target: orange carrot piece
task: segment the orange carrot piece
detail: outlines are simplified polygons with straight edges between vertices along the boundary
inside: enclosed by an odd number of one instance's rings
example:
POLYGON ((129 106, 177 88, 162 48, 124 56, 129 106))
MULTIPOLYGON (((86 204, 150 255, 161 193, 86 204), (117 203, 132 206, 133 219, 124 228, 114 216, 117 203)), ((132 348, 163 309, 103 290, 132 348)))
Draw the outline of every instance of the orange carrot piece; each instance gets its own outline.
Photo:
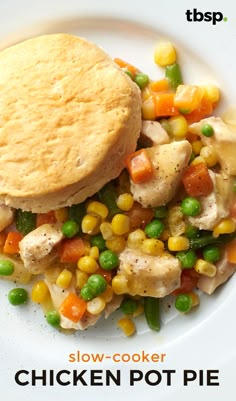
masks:
POLYGON ((119 65, 120 68, 124 68, 128 70, 132 75, 135 75, 137 71, 137 68, 134 66, 123 60, 119 58, 115 58, 114 60, 117 65, 119 65))
POLYGON ((3 252, 7 254, 15 254, 19 253, 19 242, 22 240, 23 236, 18 232, 8 232, 5 243, 3 248, 3 252))
POLYGON ((210 194, 212 192, 213 188, 213 184, 210 176, 208 170, 207 166, 203 163, 199 163, 195 165, 191 165, 187 167, 183 174, 182 180, 186 191, 188 195, 193 196, 206 196, 210 194))
POLYGON ((234 239, 234 240, 227 244, 226 246, 226 250, 227 260, 229 263, 236 264, 236 239, 234 239))
POLYGON ((203 97, 200 107, 192 112, 184 115, 189 124, 191 124, 197 122, 206 117, 212 114, 213 109, 214 105, 207 99, 203 97))
POLYGON ((38 227, 44 224, 53 224, 57 222, 54 211, 50 211, 46 213, 41 213, 37 214, 36 219, 36 227, 38 227))
POLYGON ((179 115, 179 110, 175 107, 174 102, 174 98, 175 94, 173 93, 163 93, 155 96, 155 113, 156 117, 163 117, 174 116, 179 115))
POLYGON ((84 300, 79 297, 74 293, 69 293, 62 303, 59 309, 59 313, 60 313, 67 318, 72 321, 76 323, 82 318, 86 310, 87 304, 84 300))
POLYGON ((153 174, 153 167, 148 155, 146 149, 141 149, 131 154, 126 157, 126 165, 132 180, 135 184, 139 184, 147 181, 152 178, 153 174))
POLYGON ((110 271, 102 269, 103 268, 100 268, 96 270, 96 274, 99 274, 103 276, 108 283, 110 283, 112 279, 114 274, 113 273, 110 269, 110 271))
POLYGON ((158 92, 167 91, 169 88, 169 83, 167 79, 163 78, 163 79, 156 81, 150 82, 150 85, 149 85, 152 91, 153 90, 154 92, 158 92))
POLYGON ((84 241, 80 238, 76 237, 76 238, 69 239, 65 239, 61 244, 59 249, 60 261, 63 263, 77 263, 80 258, 80 257, 85 255, 85 245, 84 241))

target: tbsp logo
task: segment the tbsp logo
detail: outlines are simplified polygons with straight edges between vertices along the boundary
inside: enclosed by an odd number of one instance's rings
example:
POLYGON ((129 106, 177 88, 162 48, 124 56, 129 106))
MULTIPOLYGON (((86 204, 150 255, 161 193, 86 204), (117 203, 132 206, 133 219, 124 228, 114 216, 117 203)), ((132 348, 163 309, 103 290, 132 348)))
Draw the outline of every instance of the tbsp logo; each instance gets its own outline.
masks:
POLYGON ((185 14, 188 22, 201 22, 203 21, 210 22, 214 25, 216 25, 217 22, 221 22, 223 20, 225 23, 228 19, 228 18, 224 16, 221 12, 210 12, 208 11, 204 13, 200 11, 199 11, 195 8, 191 11, 192 10, 187 10, 185 14))

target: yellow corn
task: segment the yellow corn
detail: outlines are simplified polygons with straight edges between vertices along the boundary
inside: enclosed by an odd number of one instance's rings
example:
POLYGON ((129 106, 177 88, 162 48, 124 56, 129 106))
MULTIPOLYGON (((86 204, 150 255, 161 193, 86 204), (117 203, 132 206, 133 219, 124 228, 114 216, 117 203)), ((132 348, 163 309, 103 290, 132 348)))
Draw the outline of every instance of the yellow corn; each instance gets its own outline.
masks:
POLYGON ((143 304, 139 303, 135 311, 132 316, 135 317, 137 317, 141 315, 141 313, 142 315, 144 311, 144 307, 143 304))
POLYGON ((88 214, 87 214, 83 217, 81 226, 82 230, 83 233, 91 235, 95 235, 99 233, 100 229, 99 228, 100 222, 100 218, 101 217, 88 214))
POLYGON ((205 163, 206 165, 206 161, 202 156, 198 156, 196 157, 195 157, 193 161, 192 160, 191 165, 195 165, 201 163, 205 163))
POLYGON ((168 121, 170 133, 175 139, 181 139, 185 138, 188 131, 188 125, 187 121, 184 116, 177 116, 175 117, 171 117, 168 121))
POLYGON ((220 91, 218 87, 212 84, 207 84, 209 85, 203 85, 204 92, 204 96, 205 98, 213 103, 215 103, 219 101, 220 97, 220 91))
POLYGON ((202 142, 200 141, 202 140, 195 140, 197 141, 193 141, 191 144, 192 146, 192 150, 195 155, 199 155, 201 150, 203 146, 202 142))
POLYGON ((168 240, 168 249, 171 251, 180 251, 189 249, 189 242, 188 238, 187 238, 183 236, 174 237, 170 236, 168 240))
POLYGON ((211 146, 206 146, 202 147, 201 151, 200 152, 200 156, 204 158, 208 167, 212 167, 216 165, 218 161, 218 157, 216 152, 213 146, 209 145, 211 146))
POLYGON ((87 256, 82 256, 79 260, 77 264, 78 268, 82 271, 86 273, 92 274, 96 272, 97 271, 99 266, 98 266, 97 262, 92 256, 86 255, 87 256))
POLYGON ((143 88, 141 93, 142 101, 144 101, 150 98, 153 94, 153 92, 149 86, 146 86, 144 89, 143 88))
POLYGON ((141 107, 142 109, 142 118, 145 120, 155 120, 156 116, 155 107, 155 101, 153 96, 152 96, 143 102, 141 107))
POLYGON ((115 251, 113 252, 119 253, 123 251, 126 245, 126 241, 124 237, 125 236, 116 236, 118 235, 114 236, 110 239, 106 240, 106 247, 110 250, 115 251))
POLYGON ((113 233, 111 224, 108 222, 103 222, 100 226, 100 231, 105 241, 106 240, 111 239, 113 237, 113 233))
POLYGON ((236 224, 234 220, 229 218, 225 218, 227 219, 223 219, 214 227, 213 232, 213 237, 217 238, 220 234, 229 234, 235 231, 236 229, 236 224))
POLYGON ((105 291, 100 295, 104 300, 107 303, 111 301, 113 297, 114 292, 113 291, 112 287, 109 285, 107 285, 105 291))
POLYGON ((216 266, 213 264, 202 259, 198 259, 194 267, 195 270, 199 273, 208 277, 214 277, 216 273, 216 266))
POLYGON ((138 249, 141 247, 143 240, 147 239, 146 238, 146 235, 144 231, 140 229, 136 229, 135 231, 129 233, 127 243, 128 247, 132 249, 138 249))
POLYGON ((45 276, 46 280, 50 282, 51 283, 55 283, 57 278, 61 272, 62 270, 63 269, 58 266, 53 266, 46 269, 45 274, 45 276))
POLYGON ((32 301, 36 303, 41 303, 45 301, 49 294, 49 290, 45 282, 43 281, 39 281, 35 283, 32 289, 31 296, 32 301))
POLYGON ((124 193, 120 195, 119 196, 116 202, 118 207, 122 210, 124 211, 128 211, 132 209, 134 202, 133 196, 129 193, 124 193))
POLYGON ((200 304, 200 299, 199 295, 193 292, 191 292, 187 294, 191 297, 192 300, 192 304, 191 307, 192 307, 196 306, 200 304))
POLYGON ((64 207, 54 211, 55 216, 57 221, 63 223, 69 219, 69 214, 68 209, 64 207))
POLYGON ((166 66, 172 64, 176 62, 176 52, 174 46, 169 42, 162 42, 158 44, 157 45, 154 50, 154 61, 157 65, 162 66, 166 66))
POLYGON ((141 251, 146 254, 154 256, 160 256, 164 251, 164 243, 158 239, 152 238, 148 238, 143 241, 141 247, 141 251))
POLYGON ((126 276, 121 274, 114 276, 114 278, 112 280, 112 288, 115 294, 119 294, 117 295, 123 294, 128 292, 128 280, 126 276))
POLYGON ((89 251, 89 256, 90 256, 96 260, 100 259, 99 258, 99 248, 96 246, 92 246, 89 251))
POLYGON ((107 206, 100 202, 96 201, 93 201, 89 203, 87 209, 87 213, 94 214, 104 219, 106 218, 108 214, 108 210, 107 206))
POLYGON ((72 277, 72 272, 66 269, 64 269, 59 275, 56 281, 56 284, 61 288, 65 289, 69 287, 71 283, 72 277))
POLYGON ((119 213, 115 215, 112 220, 111 223, 112 230, 115 235, 123 235, 129 232, 130 228, 130 221, 128 216, 121 214, 119 214, 119 213))
POLYGON ((168 224, 171 236, 178 236, 184 233, 186 228, 186 224, 185 223, 183 214, 180 206, 174 206, 169 209, 168 220, 168 224))
POLYGON ((105 300, 101 297, 99 296, 94 298, 88 302, 87 303, 87 311, 91 314, 96 315, 101 313, 104 309, 106 305, 106 304, 105 300))
POLYGON ((80 270, 77 270, 76 273, 76 287, 79 289, 83 288, 83 287, 87 282, 89 275, 89 274, 80 270))
POLYGON ((125 317, 120 319, 119 320, 117 324, 118 326, 123 332, 126 336, 130 336, 134 334, 136 330, 134 322, 129 318, 125 317))

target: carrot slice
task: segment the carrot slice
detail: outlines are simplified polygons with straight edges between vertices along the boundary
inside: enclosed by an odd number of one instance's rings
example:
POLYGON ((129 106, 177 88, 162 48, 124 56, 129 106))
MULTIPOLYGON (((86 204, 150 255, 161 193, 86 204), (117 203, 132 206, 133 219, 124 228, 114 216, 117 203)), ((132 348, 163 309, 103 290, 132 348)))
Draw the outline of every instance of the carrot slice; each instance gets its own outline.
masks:
POLYGON ((174 104, 174 98, 175 94, 173 93, 162 93, 155 96, 155 113, 156 117, 163 117, 174 116, 179 115, 179 112, 177 108, 174 104))
POLYGON ((76 323, 82 318, 86 310, 87 304, 84 300, 79 297, 74 293, 69 293, 62 303, 59 309, 59 313, 63 314, 62 315, 76 323))
POLYGON ((192 112, 188 114, 185 114, 185 118, 186 118, 189 124, 200 121, 202 119, 212 114, 213 108, 214 106, 211 101, 203 97, 200 107, 192 112))
POLYGON ((115 58, 114 60, 116 64, 120 66, 121 68, 125 68, 126 69, 133 75, 135 75, 137 71, 137 68, 134 66, 123 60, 119 58, 115 58))
POLYGON ((153 174, 153 167, 148 155, 147 151, 144 149, 140 149, 140 150, 133 153, 127 156, 125 162, 130 175, 132 180, 135 184, 139 184, 147 181, 152 178, 153 174))
POLYGON ((3 252, 7 254, 15 254, 19 253, 19 242, 22 240, 23 236, 18 232, 8 232, 5 243, 3 248, 3 252))
POLYGON ((57 222, 54 211, 50 211, 46 213, 41 213, 37 214, 36 219, 36 227, 38 227, 44 224, 53 224, 57 222))
POLYGON ((236 264, 236 239, 232 241, 226 245, 226 250, 227 260, 229 263, 236 264))
POLYGON ((186 191, 190 196, 206 196, 210 194, 212 192, 213 188, 213 183, 209 174, 207 167, 204 163, 198 163, 198 164, 187 167, 183 174, 182 180, 186 191))
POLYGON ((154 92, 158 92, 167 91, 169 88, 169 83, 167 79, 163 78, 163 79, 156 81, 151 82, 149 86, 150 86, 150 87, 154 92))
POLYGON ((59 249, 60 261, 63 263, 77 263, 81 256, 85 255, 85 245, 84 241, 80 238, 76 237, 76 238, 69 239, 65 239, 61 244, 59 249))

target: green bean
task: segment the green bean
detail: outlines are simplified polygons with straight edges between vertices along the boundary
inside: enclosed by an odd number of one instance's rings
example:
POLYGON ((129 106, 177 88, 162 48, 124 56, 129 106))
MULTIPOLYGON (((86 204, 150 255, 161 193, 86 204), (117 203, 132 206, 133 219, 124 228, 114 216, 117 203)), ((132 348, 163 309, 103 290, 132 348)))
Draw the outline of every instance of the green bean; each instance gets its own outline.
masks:
POLYGON ((109 217, 113 217, 116 214, 121 212, 116 203, 117 196, 115 188, 110 182, 109 184, 105 185, 98 193, 100 201, 106 205, 109 211, 109 217))
POLYGON ((69 208, 69 219, 74 221, 78 224, 79 228, 78 233, 81 233, 81 226, 82 220, 85 214, 86 214, 86 209, 85 204, 84 202, 79 204, 73 205, 69 208))
POLYGON ((220 235, 216 238, 211 235, 213 234, 207 234, 197 238, 191 238, 190 241, 190 248, 193 249, 198 249, 206 246, 211 244, 222 245, 220 244, 225 244, 231 241, 235 238, 236 238, 236 232, 235 232, 231 234, 222 234, 220 235))
POLYGON ((23 235, 27 235, 29 232, 33 231, 36 227, 36 214, 33 213, 29 211, 23 211, 20 209, 18 209, 16 213, 16 227, 19 232, 23 235))
POLYGON ((172 89, 176 90, 176 89, 179 85, 183 83, 182 76, 179 64, 176 63, 171 65, 166 66, 165 71, 165 77, 167 78, 172 89))
POLYGON ((144 297, 144 311, 147 323, 150 329, 155 331, 159 331, 160 329, 160 313, 159 300, 158 298, 150 297, 144 297))

